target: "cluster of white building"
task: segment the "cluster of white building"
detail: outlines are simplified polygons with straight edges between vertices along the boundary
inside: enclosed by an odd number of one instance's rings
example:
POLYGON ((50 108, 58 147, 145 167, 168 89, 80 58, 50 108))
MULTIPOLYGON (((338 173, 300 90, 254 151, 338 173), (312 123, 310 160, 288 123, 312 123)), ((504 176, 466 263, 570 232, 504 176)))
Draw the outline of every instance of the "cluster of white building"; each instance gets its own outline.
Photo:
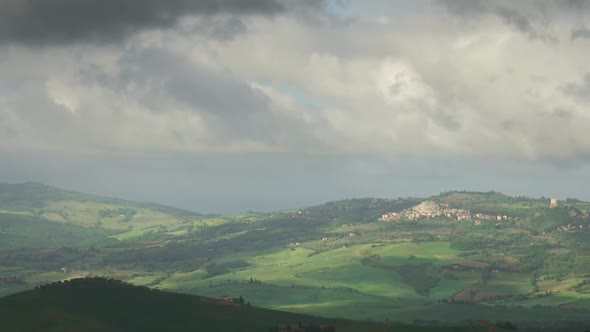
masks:
POLYGON ((421 218, 443 217, 455 219, 459 221, 468 220, 473 220, 476 225, 481 224, 481 220, 495 220, 500 221, 509 219, 509 217, 505 215, 494 215, 479 213, 474 214, 476 215, 471 215, 469 210, 461 209, 449 208, 447 204, 441 204, 431 201, 425 201, 415 206, 398 212, 390 212, 384 214, 378 219, 382 221, 394 221, 402 219, 406 219, 413 220, 421 218))

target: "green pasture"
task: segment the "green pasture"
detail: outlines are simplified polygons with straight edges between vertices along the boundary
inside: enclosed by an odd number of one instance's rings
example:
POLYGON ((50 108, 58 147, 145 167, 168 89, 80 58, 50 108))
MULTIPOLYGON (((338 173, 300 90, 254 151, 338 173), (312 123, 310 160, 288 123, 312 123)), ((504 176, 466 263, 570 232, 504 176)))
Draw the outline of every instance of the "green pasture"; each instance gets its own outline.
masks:
MULTIPOLYGON (((430 291, 427 297, 417 294, 412 285, 403 282, 396 270, 382 269, 363 265, 360 260, 368 254, 380 254, 381 262, 386 261, 393 266, 411 263, 427 262, 437 266, 447 265, 461 258, 457 256, 458 251, 449 248, 449 244, 442 242, 428 242, 424 243, 399 243, 373 247, 369 245, 361 245, 338 249, 314 254, 312 250, 300 247, 275 249, 257 252, 244 252, 224 257, 214 262, 218 264, 231 266, 232 262, 243 261, 249 265, 230 269, 226 272, 209 278, 207 270, 202 268, 188 273, 177 273, 160 283, 158 287, 169 289, 206 289, 212 284, 216 285, 228 280, 239 282, 243 280, 257 279, 264 284, 280 287, 310 287, 320 289, 346 289, 366 295, 396 299, 434 301, 445 299, 466 287, 470 287, 481 280, 481 273, 464 271, 448 272, 438 272, 430 268, 430 273, 439 280, 430 291), (409 259, 408 255, 415 255, 415 259, 409 259)), ((531 290, 530 277, 526 274, 494 272, 491 278, 479 291, 488 295, 503 294, 526 294, 531 290)), ((473 262, 481 265, 486 263, 473 262)), ((259 300, 255 293, 254 299, 259 300)))
MULTIPOLYGON (((390 263, 404 264, 408 262, 408 254, 416 255, 416 259, 441 265, 457 260, 456 251, 448 248, 448 243, 400 243, 374 248, 370 245, 360 245, 347 248, 342 248, 311 255, 313 251, 303 247, 275 249, 259 252, 245 252, 221 258, 216 264, 224 264, 242 260, 250 266, 231 269, 226 273, 208 278, 206 269, 201 269, 188 273, 175 274, 161 283, 159 287, 171 289, 202 289, 208 287, 211 283, 216 284, 228 280, 237 281, 255 279, 270 285, 284 287, 299 286, 304 287, 349 289, 366 295, 411 300, 427 300, 424 296, 417 294, 411 286, 401 281, 398 273, 393 270, 386 270, 364 265, 360 261, 368 253, 378 253, 390 263)), ((479 273, 467 273, 459 272, 456 280, 448 280, 441 277, 438 283, 428 298, 437 299, 446 298, 466 286, 479 281, 479 273)))
POLYGON ((197 287, 202 288, 206 287, 209 282, 204 280, 207 275, 207 271, 200 269, 190 272, 178 272, 161 281, 156 288, 189 290, 197 287))
POLYGON ((81 247, 90 246, 100 242, 109 242, 105 240, 113 231, 97 227, 84 227, 73 225, 66 225, 61 223, 50 221, 42 217, 34 215, 30 215, 2 213, 0 216, 0 250, 5 249, 40 248, 71 247, 81 247))
POLYGON ((53 221, 64 222, 80 225, 94 225, 98 224, 102 227, 113 229, 124 229, 130 226, 140 227, 158 226, 162 224, 166 224, 175 223, 181 221, 178 217, 159 211, 147 208, 143 208, 131 205, 125 205, 83 201, 67 200, 65 201, 57 201, 51 202, 45 207, 38 212, 42 212, 41 216, 53 221), (106 217, 100 217, 99 212, 102 210, 116 210, 123 207, 132 209, 137 212, 130 220, 126 221, 124 217, 120 216, 106 217))
POLYGON ((452 272, 453 279, 445 278, 444 273, 441 279, 435 287, 430 289, 429 298, 435 301, 438 300, 448 299, 450 296, 466 287, 470 287, 479 281, 481 274, 477 272, 452 272))
POLYGON ((459 259, 460 250, 450 249, 450 242, 424 242, 420 243, 406 242, 400 243, 388 244, 374 248, 367 249, 368 253, 381 255, 380 263, 391 266, 406 264, 409 258, 418 263, 426 262, 431 263, 435 266, 447 265, 459 259))
POLYGON ((246 301, 258 306, 274 309, 301 313, 314 314, 331 317, 354 319, 365 319, 370 318, 369 312, 379 312, 381 317, 386 317, 388 310, 412 303, 421 303, 417 301, 403 301, 380 296, 370 295, 346 289, 336 288, 326 288, 295 286, 283 286, 262 284, 233 285, 203 288, 192 292, 218 298, 223 295, 242 296, 246 301))
MULTIPOLYGON (((359 247, 343 248, 308 256, 312 251, 303 248, 274 250, 252 253, 243 253, 231 256, 232 260, 244 260, 251 265, 244 268, 237 268, 230 272, 206 279, 206 272, 202 270, 176 275, 164 281, 160 286, 165 288, 176 289, 196 287, 200 288, 207 287, 211 282, 216 283, 226 280, 247 280, 251 278, 262 281, 263 283, 287 287, 292 285, 331 288, 349 288, 370 295, 412 299, 421 298, 411 287, 401 282, 398 275, 393 271, 387 271, 371 267, 364 266, 360 261, 363 257, 360 253, 368 247, 364 245, 359 247)), ((218 265, 229 262, 227 258, 219 261, 218 265)))
POLYGON ((498 272, 499 273, 491 273, 491 278, 487 282, 486 286, 480 289, 483 292, 489 293, 512 294, 527 294, 532 290, 532 286, 530 280, 530 276, 526 274, 498 272))
POLYGON ((148 233, 156 231, 160 228, 158 227, 145 227, 147 228, 134 229, 114 235, 109 236, 120 241, 123 241, 135 238, 140 237, 148 233))

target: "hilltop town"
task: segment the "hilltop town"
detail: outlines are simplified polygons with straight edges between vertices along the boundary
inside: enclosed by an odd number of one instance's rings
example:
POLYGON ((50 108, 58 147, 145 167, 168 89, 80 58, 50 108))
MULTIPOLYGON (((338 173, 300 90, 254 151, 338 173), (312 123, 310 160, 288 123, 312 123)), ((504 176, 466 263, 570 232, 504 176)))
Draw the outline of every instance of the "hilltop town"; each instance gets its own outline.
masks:
POLYGON ((481 220, 496 220, 498 221, 511 219, 505 215, 494 215, 478 213, 472 215, 469 210, 453 208, 449 208, 448 204, 444 203, 440 204, 433 201, 424 201, 419 204, 407 209, 405 209, 400 212, 391 212, 383 214, 379 219, 381 221, 395 221, 405 219, 410 220, 414 220, 422 218, 431 218, 440 217, 452 219, 456 219, 457 221, 472 220, 477 225, 481 224, 481 220))

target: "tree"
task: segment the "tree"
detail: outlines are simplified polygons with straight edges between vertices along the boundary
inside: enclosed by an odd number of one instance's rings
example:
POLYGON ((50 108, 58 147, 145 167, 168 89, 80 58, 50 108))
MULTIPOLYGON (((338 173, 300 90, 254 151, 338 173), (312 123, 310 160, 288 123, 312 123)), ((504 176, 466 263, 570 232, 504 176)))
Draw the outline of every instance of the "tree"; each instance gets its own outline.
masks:
POLYGON ((244 299, 241 295, 239 298, 239 302, 242 304, 244 304, 244 299))

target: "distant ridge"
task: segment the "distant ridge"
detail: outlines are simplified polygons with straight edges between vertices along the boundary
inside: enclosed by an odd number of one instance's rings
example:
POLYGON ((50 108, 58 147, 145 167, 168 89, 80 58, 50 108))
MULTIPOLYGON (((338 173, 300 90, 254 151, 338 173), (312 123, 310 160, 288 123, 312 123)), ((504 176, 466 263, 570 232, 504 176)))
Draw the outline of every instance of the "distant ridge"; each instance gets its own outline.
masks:
POLYGON ((139 207, 150 208, 178 216, 203 216, 200 213, 188 210, 156 203, 136 202, 117 198, 95 195, 79 192, 66 190, 54 187, 38 182, 26 182, 22 183, 0 183, 0 209, 23 211, 34 209, 42 208, 47 205, 47 202, 52 202, 60 200, 76 200, 103 203, 109 203, 129 205, 139 207))

